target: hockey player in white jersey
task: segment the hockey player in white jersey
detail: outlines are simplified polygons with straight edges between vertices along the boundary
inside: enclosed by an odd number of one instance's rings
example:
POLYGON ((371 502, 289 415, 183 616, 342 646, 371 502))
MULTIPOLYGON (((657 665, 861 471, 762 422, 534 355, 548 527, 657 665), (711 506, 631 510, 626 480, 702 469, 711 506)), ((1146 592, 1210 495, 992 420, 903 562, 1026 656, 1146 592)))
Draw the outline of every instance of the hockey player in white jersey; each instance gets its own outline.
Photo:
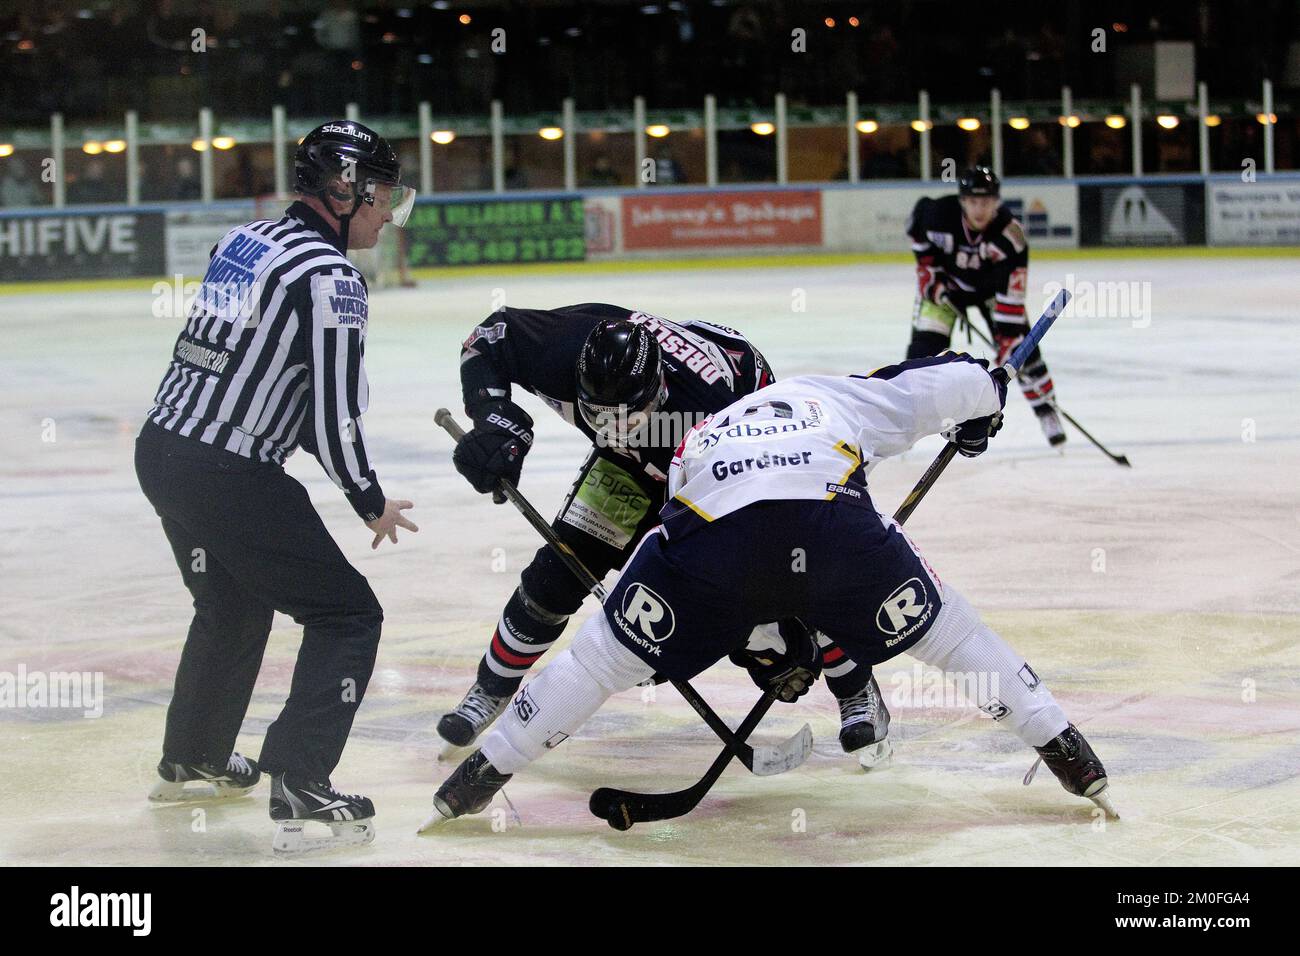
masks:
POLYGON ((868 492, 866 477, 879 461, 901 453, 927 434, 946 434, 968 458, 982 453, 999 426, 1006 397, 1005 375, 965 355, 949 353, 888 366, 865 376, 792 378, 743 397, 689 432, 672 464, 662 524, 644 537, 601 610, 584 624, 571 645, 518 693, 502 718, 437 792, 428 825, 483 810, 509 778, 573 733, 615 692, 633 687, 656 673, 687 680, 755 640, 787 665, 771 668, 773 689, 782 700, 794 699, 815 678, 818 655, 798 629, 782 628, 784 640, 774 640, 769 623, 797 618, 828 636, 859 665, 872 666, 904 652, 946 671, 987 674, 977 706, 1036 750, 1068 792, 1101 803, 1108 782, 1103 765, 1025 660, 984 624, 962 595, 937 575, 894 521, 877 512, 868 492))

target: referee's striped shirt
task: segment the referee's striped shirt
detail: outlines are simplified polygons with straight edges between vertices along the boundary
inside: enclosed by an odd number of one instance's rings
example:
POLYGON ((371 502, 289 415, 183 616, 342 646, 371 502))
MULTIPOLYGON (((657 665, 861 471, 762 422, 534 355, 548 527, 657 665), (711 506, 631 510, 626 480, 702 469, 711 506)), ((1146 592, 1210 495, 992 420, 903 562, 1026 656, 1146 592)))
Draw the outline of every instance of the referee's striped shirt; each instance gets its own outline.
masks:
POLYGON ((367 452, 360 418, 368 405, 368 386, 363 363, 368 293, 363 275, 345 258, 334 230, 304 202, 294 202, 279 221, 256 221, 230 231, 214 248, 208 270, 175 347, 173 359, 156 394, 148 419, 170 432, 249 458, 280 465, 300 444, 315 455, 364 521, 382 515, 385 501, 367 452))

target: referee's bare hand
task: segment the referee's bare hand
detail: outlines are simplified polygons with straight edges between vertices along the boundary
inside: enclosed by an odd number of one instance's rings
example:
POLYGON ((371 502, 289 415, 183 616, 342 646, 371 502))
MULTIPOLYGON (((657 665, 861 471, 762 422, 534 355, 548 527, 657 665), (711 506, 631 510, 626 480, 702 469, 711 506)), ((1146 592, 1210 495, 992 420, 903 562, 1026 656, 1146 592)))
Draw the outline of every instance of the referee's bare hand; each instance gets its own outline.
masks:
POLYGON ((384 537, 388 537, 393 543, 397 543, 397 528, 400 527, 417 533, 419 527, 400 513, 413 507, 413 502, 405 500, 386 499, 384 511, 380 518, 366 523, 367 527, 376 534, 372 544, 372 549, 377 549, 384 537))

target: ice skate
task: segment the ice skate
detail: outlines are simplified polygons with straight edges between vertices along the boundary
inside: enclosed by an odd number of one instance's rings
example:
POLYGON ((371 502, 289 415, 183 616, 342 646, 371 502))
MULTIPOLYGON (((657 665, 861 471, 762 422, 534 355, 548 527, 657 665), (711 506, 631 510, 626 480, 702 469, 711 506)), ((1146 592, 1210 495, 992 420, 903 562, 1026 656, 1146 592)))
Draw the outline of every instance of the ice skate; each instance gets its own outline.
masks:
POLYGON ((1089 799, 1104 811, 1109 818, 1118 819, 1119 815, 1109 800, 1108 789, 1108 779, 1104 767, 1086 740, 1074 725, 1070 724, 1062 733, 1042 747, 1034 748, 1068 793, 1089 799))
POLYGON ((339 793, 327 782, 312 782, 287 774, 273 774, 270 804, 270 816, 278 824, 273 843, 274 852, 283 856, 339 847, 366 845, 374 841, 375 831, 373 824, 374 804, 366 797, 339 793), (308 833, 308 824, 317 823, 329 828, 330 835, 308 833))
POLYGON ((440 719, 437 726, 437 732, 444 742, 438 758, 445 761, 455 750, 472 745, 479 735, 503 713, 514 692, 499 696, 490 693, 477 681, 470 689, 459 704, 440 719))
POLYGON ((242 797, 252 791, 260 780, 261 774, 256 762, 237 753, 232 753, 224 768, 210 764, 189 764, 162 760, 157 768, 160 779, 155 783, 148 796, 149 800, 160 803, 198 801, 242 797))
POLYGON ((489 805, 494 797, 513 776, 497 772, 479 749, 467 757, 438 789, 433 799, 434 811, 419 828, 418 833, 424 833, 443 823, 460 816, 479 813, 489 805))
POLYGON ((861 691, 852 697, 839 701, 841 718, 840 743, 845 752, 857 756, 860 765, 866 770, 882 766, 888 762, 893 751, 887 736, 890 718, 874 674, 861 691))
POLYGON ((1040 424, 1050 446, 1054 448, 1060 448, 1068 439, 1058 413, 1051 404, 1043 404, 1034 409, 1040 424))

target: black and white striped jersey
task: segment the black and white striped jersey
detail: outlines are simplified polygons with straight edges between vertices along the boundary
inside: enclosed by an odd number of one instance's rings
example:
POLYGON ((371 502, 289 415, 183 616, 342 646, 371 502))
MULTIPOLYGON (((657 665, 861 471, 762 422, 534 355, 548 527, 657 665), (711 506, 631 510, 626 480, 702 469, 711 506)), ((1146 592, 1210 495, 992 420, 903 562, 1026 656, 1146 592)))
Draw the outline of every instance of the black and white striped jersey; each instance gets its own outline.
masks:
POLYGON ((280 464, 300 445, 313 453, 362 518, 369 521, 382 514, 385 501, 367 453, 361 417, 368 405, 368 385, 363 362, 368 312, 367 286, 362 275, 346 258, 331 227, 308 205, 295 201, 279 221, 256 221, 232 230, 218 242, 148 416, 151 421, 177 435, 256 460, 280 464))

